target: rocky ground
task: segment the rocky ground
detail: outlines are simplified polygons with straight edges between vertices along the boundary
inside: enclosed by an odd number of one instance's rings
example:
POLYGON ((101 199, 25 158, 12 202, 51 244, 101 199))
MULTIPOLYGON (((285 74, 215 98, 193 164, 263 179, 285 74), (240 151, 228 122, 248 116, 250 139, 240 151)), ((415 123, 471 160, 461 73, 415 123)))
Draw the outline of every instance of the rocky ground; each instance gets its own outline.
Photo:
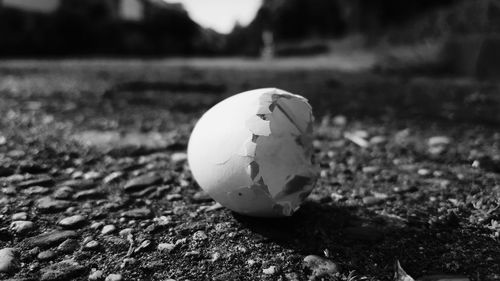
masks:
POLYGON ((500 280, 500 135, 495 102, 499 100, 496 85, 466 81, 374 77, 370 74, 340 74, 327 70, 296 69, 221 65, 215 68, 194 64, 80 61, 76 62, 7 62, 0 66, 0 280, 399 280, 452 280, 500 280), (315 151, 322 172, 315 190, 297 213, 287 219, 256 219, 234 214, 210 199, 192 179, 186 159, 186 146, 190 131, 202 112, 226 96, 243 90, 275 85, 308 97, 316 110, 315 151), (403 267, 395 271, 396 260, 403 267))

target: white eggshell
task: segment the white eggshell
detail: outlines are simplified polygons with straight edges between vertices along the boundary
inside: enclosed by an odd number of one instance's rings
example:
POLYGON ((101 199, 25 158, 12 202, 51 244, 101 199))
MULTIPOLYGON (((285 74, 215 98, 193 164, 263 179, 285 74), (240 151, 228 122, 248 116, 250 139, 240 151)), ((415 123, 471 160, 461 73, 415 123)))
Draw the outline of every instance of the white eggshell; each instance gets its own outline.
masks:
POLYGON ((311 191, 317 175, 317 170, 312 161, 312 131, 313 117, 311 108, 306 99, 282 90, 273 88, 266 88, 244 92, 225 99, 206 112, 197 123, 191 135, 188 146, 188 161, 194 178, 203 189, 215 200, 224 206, 238 213, 254 216, 269 217, 289 216, 296 210, 311 191))

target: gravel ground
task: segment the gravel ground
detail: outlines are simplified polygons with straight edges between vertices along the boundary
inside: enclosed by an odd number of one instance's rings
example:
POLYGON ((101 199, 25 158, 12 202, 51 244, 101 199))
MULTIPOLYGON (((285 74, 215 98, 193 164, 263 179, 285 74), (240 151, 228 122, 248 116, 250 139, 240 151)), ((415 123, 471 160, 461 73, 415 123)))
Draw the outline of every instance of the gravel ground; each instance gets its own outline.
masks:
POLYGON ((500 280, 500 141, 497 84, 462 80, 397 77, 361 72, 342 72, 325 69, 246 67, 242 63, 212 67, 190 63, 152 63, 137 61, 4 62, 0 69, 0 279, 15 280, 382 280, 407 280, 401 270, 394 271, 397 260, 408 274, 421 280, 500 280), (210 199, 193 181, 186 159, 186 144, 193 125, 205 110, 225 97, 243 90, 270 86, 277 86, 308 97, 316 111, 314 148, 321 172, 316 188, 299 211, 288 219, 261 219, 244 217, 231 212, 210 199))

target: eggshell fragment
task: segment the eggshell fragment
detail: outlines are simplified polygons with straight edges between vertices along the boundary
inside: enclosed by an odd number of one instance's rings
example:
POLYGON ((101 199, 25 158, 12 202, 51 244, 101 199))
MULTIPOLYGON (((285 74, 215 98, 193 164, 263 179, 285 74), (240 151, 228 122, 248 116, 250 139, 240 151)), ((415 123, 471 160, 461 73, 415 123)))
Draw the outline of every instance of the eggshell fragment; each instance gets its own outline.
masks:
POLYGON ((225 99, 206 112, 197 123, 190 137, 188 148, 188 160, 193 176, 200 186, 215 200, 224 206, 238 213, 254 216, 269 217, 289 216, 293 214, 311 191, 317 175, 317 169, 312 160, 312 128, 313 120, 312 109, 305 98, 276 88, 264 88, 241 93, 225 99))

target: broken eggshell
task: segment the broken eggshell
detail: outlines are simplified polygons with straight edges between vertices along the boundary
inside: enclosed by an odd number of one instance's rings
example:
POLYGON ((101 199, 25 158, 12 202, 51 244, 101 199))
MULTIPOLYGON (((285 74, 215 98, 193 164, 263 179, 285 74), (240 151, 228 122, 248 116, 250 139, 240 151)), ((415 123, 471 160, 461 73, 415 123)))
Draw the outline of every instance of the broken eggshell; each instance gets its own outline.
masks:
POLYGON ((194 178, 202 188, 215 200, 224 206, 238 213, 251 216, 272 217, 289 216, 295 212, 312 190, 317 174, 317 169, 312 160, 312 130, 313 120, 312 109, 305 98, 279 89, 266 88, 244 92, 225 99, 206 112, 197 123, 191 135, 188 146, 188 161, 194 178))

